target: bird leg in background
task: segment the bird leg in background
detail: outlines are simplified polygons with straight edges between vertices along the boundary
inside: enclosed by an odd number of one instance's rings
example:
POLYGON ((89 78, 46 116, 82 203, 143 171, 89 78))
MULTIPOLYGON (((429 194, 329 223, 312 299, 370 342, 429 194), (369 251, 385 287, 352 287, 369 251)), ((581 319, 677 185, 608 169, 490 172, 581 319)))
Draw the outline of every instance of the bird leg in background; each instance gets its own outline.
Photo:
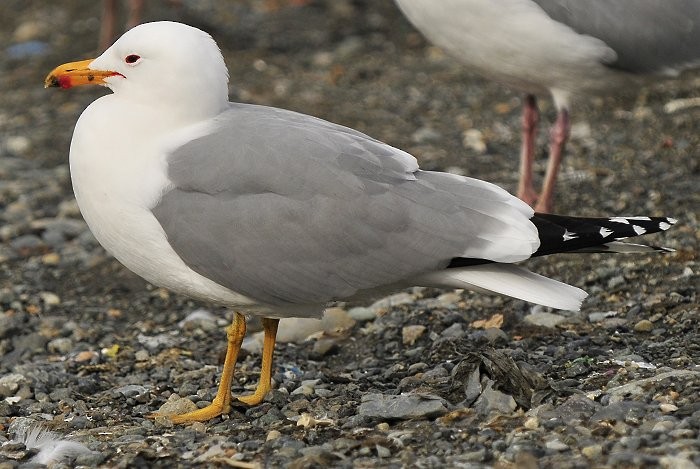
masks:
POLYGON ((128 30, 141 23, 144 4, 145 0, 128 0, 128 15, 127 19, 126 28, 128 30))
MULTIPOLYGON (((206 421, 223 414, 227 414, 230 410, 231 398, 232 400, 231 388, 232 380, 239 351, 246 332, 246 322, 245 317, 241 314, 236 312, 231 325, 227 329, 227 333, 228 345, 220 383, 215 397, 211 404, 201 409, 183 414, 168 416, 172 422, 177 424, 201 421, 206 421)), ((160 416, 157 413, 152 416, 160 416)))
POLYGON ((553 207, 553 197, 558 173, 563 154, 563 150, 570 135, 570 123, 569 114, 567 109, 561 109, 558 113, 556 121, 551 130, 550 137, 550 147, 549 158, 542 190, 538 201, 535 210, 542 213, 550 213, 553 207))
POLYGON ((103 51, 113 42, 115 34, 115 27, 117 11, 117 0, 103 0, 103 7, 101 25, 99 39, 99 50, 103 51))
POLYGON ((271 388, 271 379, 273 356, 279 320, 280 319, 263 318, 264 336, 262 362, 259 383, 254 393, 246 396, 238 397, 238 400, 248 405, 257 405, 262 401, 271 388))
MULTIPOLYGON (((118 14, 118 9, 117 0, 104 0, 99 42, 99 47, 100 51, 104 50, 112 44, 115 40, 116 22, 118 14)), ((126 30, 130 29, 140 23, 141 23, 144 4, 144 0, 128 0, 127 5, 127 17, 126 30)))
POLYGON ((536 136, 539 119, 539 113, 535 95, 528 94, 525 98, 522 117, 522 143, 520 159, 520 176, 517 195, 522 200, 531 206, 534 205, 538 198, 538 194, 533 185, 533 167, 536 136))

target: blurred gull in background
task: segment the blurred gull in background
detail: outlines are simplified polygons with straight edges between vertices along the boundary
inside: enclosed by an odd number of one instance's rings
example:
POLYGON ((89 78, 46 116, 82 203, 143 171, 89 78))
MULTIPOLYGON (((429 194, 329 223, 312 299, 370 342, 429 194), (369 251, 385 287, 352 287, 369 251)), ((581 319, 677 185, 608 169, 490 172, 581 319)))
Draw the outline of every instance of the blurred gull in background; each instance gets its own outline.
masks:
POLYGON ((470 67, 482 74, 526 92, 523 114, 523 135, 518 196, 541 212, 550 212, 553 206, 553 195, 564 148, 570 133, 569 109, 572 96, 619 93, 627 86, 643 84, 645 79, 678 76, 681 72, 700 66, 700 2, 696 0, 452 0, 395 0, 412 24, 430 40, 470 67), (549 159, 541 193, 536 192, 533 183, 533 166, 537 125, 539 117, 535 94, 551 93, 557 112, 557 118, 550 135, 549 159))

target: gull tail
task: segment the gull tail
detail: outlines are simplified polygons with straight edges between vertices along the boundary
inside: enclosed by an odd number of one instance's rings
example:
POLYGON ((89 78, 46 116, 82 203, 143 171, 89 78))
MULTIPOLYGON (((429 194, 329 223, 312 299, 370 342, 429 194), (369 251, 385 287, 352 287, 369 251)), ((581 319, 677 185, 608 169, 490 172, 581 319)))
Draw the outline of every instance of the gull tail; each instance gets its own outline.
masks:
POLYGON ((442 288, 458 288, 502 294, 537 304, 564 310, 578 311, 587 295, 585 291, 569 285, 534 273, 522 267, 511 264, 490 263, 459 268, 448 269, 424 275, 419 279, 417 284, 442 288))
MULTIPOLYGON (((567 252, 578 253, 607 252, 612 253, 653 252, 670 252, 674 250, 667 248, 620 242, 624 239, 667 230, 676 223, 676 219, 664 217, 620 217, 596 218, 570 217, 537 213, 530 219, 537 228, 541 246, 531 257, 567 252)), ((464 258, 453 258, 445 270, 431 273, 422 277, 423 285, 441 287, 462 288, 499 293, 534 303, 559 309, 578 311, 587 294, 583 290, 533 273, 521 267, 510 264, 496 263, 486 259, 464 258)))

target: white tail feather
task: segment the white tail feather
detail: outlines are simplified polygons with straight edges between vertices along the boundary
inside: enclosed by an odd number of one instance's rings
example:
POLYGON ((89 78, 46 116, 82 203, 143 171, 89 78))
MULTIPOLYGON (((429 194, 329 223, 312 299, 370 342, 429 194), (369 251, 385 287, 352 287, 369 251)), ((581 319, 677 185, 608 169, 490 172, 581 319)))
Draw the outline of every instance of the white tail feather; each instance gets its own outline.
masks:
POLYGON ((420 285, 439 287, 462 288, 473 290, 483 290, 509 296, 542 305, 564 310, 578 311, 587 293, 578 288, 534 273, 522 267, 511 264, 485 264, 460 268, 448 269, 424 275, 418 279, 420 285))

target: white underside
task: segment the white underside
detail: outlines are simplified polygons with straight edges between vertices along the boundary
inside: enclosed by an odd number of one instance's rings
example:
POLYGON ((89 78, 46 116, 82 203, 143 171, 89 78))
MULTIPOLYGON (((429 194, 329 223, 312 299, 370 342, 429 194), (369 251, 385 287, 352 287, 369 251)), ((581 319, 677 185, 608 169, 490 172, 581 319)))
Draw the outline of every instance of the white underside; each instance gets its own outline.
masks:
POLYGON ((481 74, 531 93, 551 92, 558 108, 567 107, 571 95, 599 92, 624 83, 629 76, 602 65, 617 58, 615 52, 599 39, 578 33, 567 26, 553 20, 536 4, 527 0, 396 0, 402 10, 414 25, 430 40, 481 74))
MULTIPOLYGON (((172 123, 162 116, 153 116, 145 107, 137 111, 120 109, 123 104, 113 95, 108 95, 91 104, 80 117, 71 143, 70 168, 74 192, 82 214, 94 235, 103 247, 128 268, 153 284, 197 298, 245 309, 257 306, 255 301, 232 291, 198 274, 188 267, 171 247, 162 228, 150 210, 170 185, 165 172, 164 149, 176 143, 170 134, 172 123), (130 118, 117 120, 120 115, 130 118), (108 133, 99 129, 111 129, 108 133)), ((191 128, 179 137, 185 139, 202 129, 191 128)))

